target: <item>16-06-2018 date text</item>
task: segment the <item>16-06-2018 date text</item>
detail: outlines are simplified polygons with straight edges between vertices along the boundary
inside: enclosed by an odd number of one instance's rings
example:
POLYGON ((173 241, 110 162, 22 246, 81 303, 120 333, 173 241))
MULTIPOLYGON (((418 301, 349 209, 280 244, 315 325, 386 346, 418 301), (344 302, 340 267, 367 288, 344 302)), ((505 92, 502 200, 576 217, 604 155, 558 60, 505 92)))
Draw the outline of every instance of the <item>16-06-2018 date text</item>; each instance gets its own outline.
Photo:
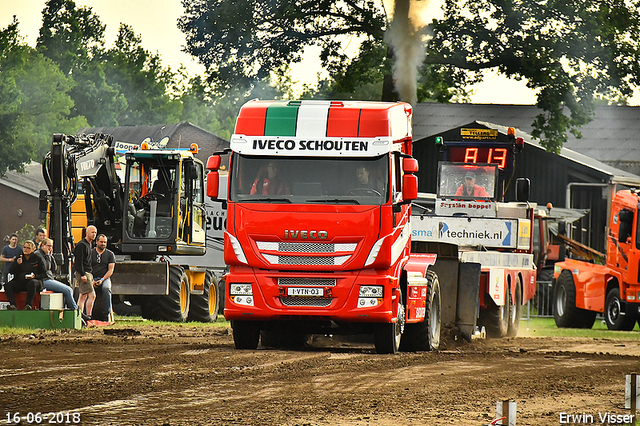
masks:
POLYGON ((81 424, 81 415, 77 412, 29 412, 25 414, 18 412, 6 412, 6 424, 37 424, 35 425, 44 424, 81 424))

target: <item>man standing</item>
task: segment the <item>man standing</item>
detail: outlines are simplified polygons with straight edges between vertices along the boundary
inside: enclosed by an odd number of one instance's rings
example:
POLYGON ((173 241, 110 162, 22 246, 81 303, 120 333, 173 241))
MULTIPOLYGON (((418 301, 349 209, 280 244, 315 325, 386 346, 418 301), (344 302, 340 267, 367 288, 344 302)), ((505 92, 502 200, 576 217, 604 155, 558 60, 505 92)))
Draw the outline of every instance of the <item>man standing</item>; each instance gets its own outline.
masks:
POLYGON ((17 309, 15 297, 15 293, 23 292, 27 293, 24 309, 28 310, 32 309, 33 302, 36 294, 42 289, 42 280, 46 278, 45 260, 39 253, 35 253, 35 242, 28 240, 24 242, 23 250, 23 254, 16 258, 9 270, 13 276, 12 280, 7 283, 5 288, 6 296, 10 304, 7 309, 12 310, 17 309))
POLYGON ((18 246, 18 238, 17 234, 11 234, 9 241, 9 245, 5 246, 2 250, 0 257, 0 261, 4 262, 4 267, 3 271, 4 281, 6 283, 10 281, 8 276, 10 268, 15 259, 23 253, 22 248, 18 246))
POLYGON ((36 245, 36 249, 40 248, 40 245, 46 236, 46 235, 45 231, 41 228, 39 228, 36 230, 36 234, 34 240, 33 240, 36 245))
POLYGON ((85 321, 91 320, 93 305, 96 297, 93 287, 93 279, 91 261, 92 242, 95 238, 97 233, 97 228, 91 225, 86 228, 85 237, 77 243, 74 252, 74 279, 75 285, 79 288, 80 292, 78 303, 78 307, 85 321), (85 303, 86 301, 86 314, 84 314, 85 303))
POLYGON ((111 279, 116 263, 115 255, 111 250, 107 249, 107 237, 103 234, 99 234, 96 240, 96 246, 91 253, 91 260, 94 279, 94 285, 95 289, 100 289, 102 296, 102 302, 103 306, 102 316, 108 321, 112 321, 111 315, 112 303, 111 298, 112 294, 111 289, 111 279))

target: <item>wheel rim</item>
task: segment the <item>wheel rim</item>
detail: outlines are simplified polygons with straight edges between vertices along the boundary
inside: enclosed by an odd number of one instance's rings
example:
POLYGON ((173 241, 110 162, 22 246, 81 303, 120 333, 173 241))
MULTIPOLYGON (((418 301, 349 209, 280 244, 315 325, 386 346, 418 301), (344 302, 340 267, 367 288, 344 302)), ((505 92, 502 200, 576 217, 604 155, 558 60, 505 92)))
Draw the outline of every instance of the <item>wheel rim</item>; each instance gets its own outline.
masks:
POLYGON ((432 305, 431 310, 429 321, 432 326, 431 329, 430 341, 434 344, 439 344, 440 333, 441 329, 441 324, 438 320, 440 317, 440 301, 434 298, 432 305))
POLYGON ((181 281, 180 294, 180 307, 182 312, 185 312, 188 303, 187 298, 188 300, 188 290, 186 281, 184 279, 181 281))
POLYGON ((209 314, 213 316, 216 306, 216 304, 217 300, 215 288, 214 287, 213 292, 212 294, 212 289, 210 285, 208 296, 208 304, 209 314))
POLYGON ((395 330, 395 334, 396 348, 400 345, 401 338, 404 331, 405 323, 405 309, 402 303, 399 303, 398 310, 397 320, 395 330))
POLYGON ((619 319, 621 310, 620 301, 617 297, 610 304, 607 309, 607 314, 609 322, 613 324, 614 323, 619 319))
POLYGON ((560 318, 564 315, 564 309, 566 302, 566 291, 564 287, 565 286, 560 286, 557 288, 556 307, 556 312, 560 318))

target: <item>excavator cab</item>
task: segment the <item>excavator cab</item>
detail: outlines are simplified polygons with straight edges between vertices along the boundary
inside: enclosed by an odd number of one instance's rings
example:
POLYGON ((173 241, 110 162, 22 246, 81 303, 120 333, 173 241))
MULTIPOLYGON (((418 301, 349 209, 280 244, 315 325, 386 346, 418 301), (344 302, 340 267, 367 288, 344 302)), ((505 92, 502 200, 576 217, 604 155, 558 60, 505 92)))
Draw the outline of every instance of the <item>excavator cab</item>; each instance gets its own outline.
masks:
POLYGON ((157 254, 203 254, 205 250, 205 222, 204 191, 201 183, 203 178, 203 164, 189 152, 173 151, 138 150, 126 152, 125 188, 128 194, 123 221, 123 252, 132 253, 132 258, 149 259, 157 254))

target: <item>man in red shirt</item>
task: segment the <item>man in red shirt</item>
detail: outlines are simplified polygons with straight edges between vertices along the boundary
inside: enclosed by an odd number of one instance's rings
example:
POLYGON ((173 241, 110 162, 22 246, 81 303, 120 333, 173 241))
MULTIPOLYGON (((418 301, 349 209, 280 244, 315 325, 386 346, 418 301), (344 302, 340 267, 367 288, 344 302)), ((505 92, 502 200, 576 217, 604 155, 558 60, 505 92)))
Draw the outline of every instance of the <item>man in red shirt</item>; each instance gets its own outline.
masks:
POLYGON ((455 195, 460 196, 487 197, 491 197, 487 192, 482 186, 476 185, 476 174, 470 171, 465 174, 465 183, 458 188, 455 195))

